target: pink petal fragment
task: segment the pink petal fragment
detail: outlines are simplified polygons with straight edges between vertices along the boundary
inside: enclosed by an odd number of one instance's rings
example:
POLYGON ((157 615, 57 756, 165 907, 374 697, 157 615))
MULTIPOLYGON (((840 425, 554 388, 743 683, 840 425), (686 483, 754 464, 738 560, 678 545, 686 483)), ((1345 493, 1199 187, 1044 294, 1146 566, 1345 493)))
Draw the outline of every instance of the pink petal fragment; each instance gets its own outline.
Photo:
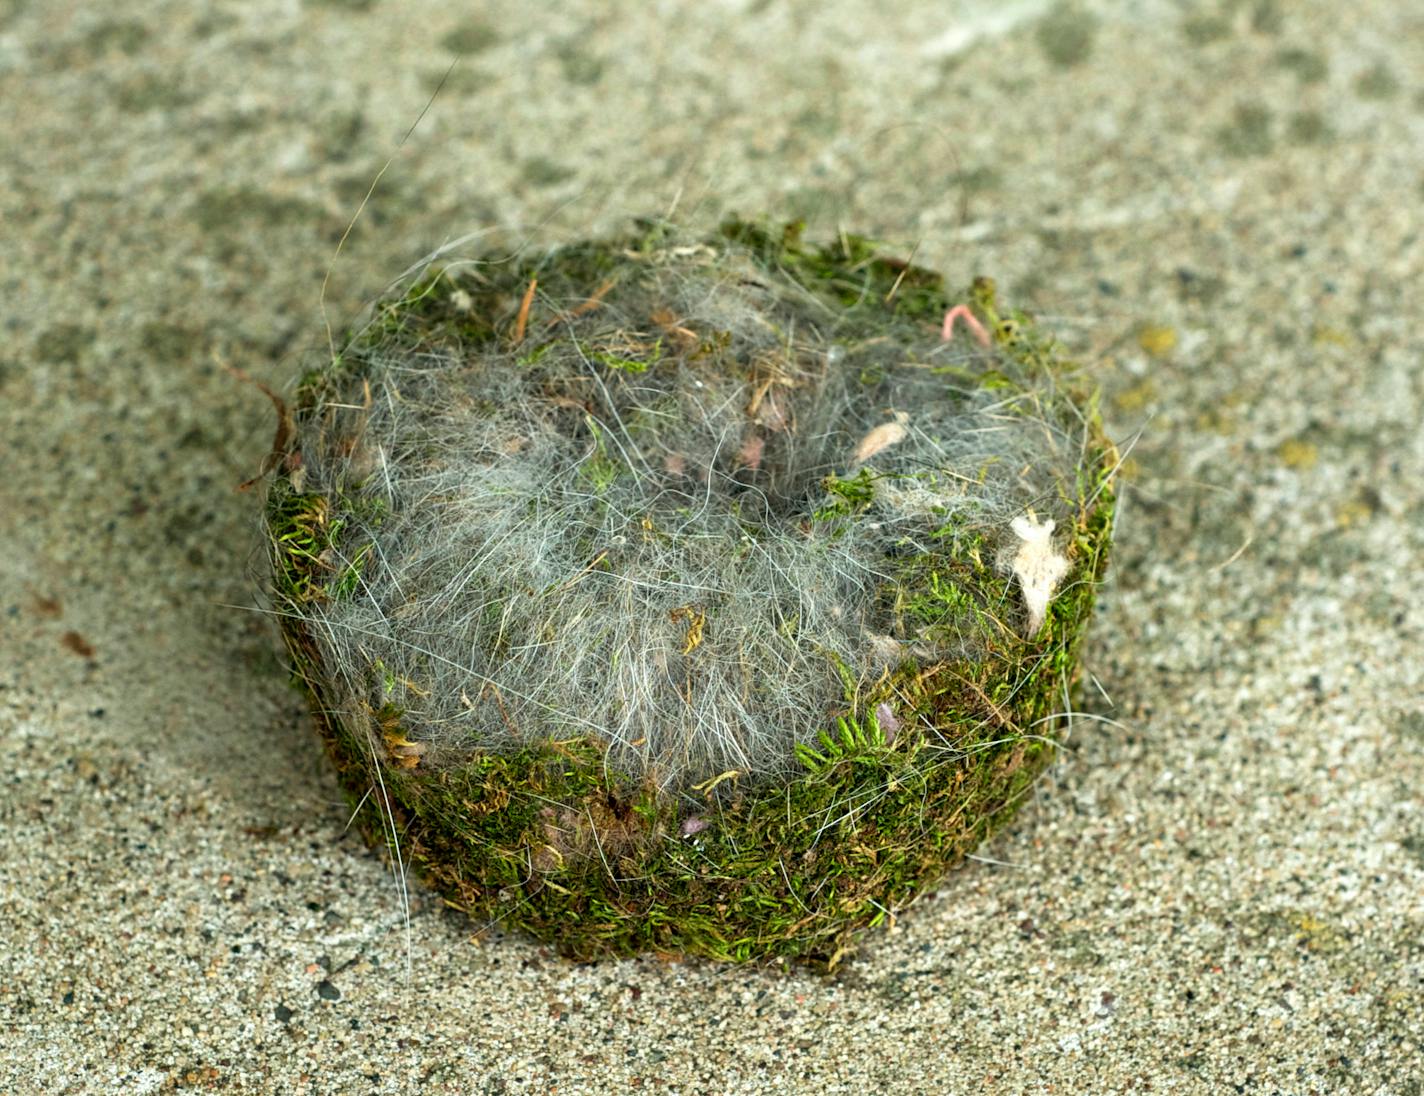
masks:
POLYGON ((710 823, 700 816, 695 816, 686 817, 682 822, 680 828, 682 836, 689 837, 708 829, 710 827, 710 823))
POLYGON ((955 320, 962 318, 976 340, 986 347, 991 346, 991 339, 987 331, 964 303, 950 309, 944 317, 941 335, 942 341, 948 341, 952 338, 955 320))

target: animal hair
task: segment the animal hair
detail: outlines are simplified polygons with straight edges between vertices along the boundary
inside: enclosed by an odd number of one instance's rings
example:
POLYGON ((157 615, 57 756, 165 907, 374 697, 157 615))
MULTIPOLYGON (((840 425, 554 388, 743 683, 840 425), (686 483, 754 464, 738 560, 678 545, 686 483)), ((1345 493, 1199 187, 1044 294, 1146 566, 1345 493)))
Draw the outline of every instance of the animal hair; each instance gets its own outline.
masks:
MULTIPOLYGON (((731 241, 708 245, 665 235, 656 244, 622 249, 612 270, 566 275, 583 257, 558 250, 522 260, 519 286, 490 267, 446 259, 403 296, 381 306, 343 353, 297 430, 303 488, 332 499, 334 562, 357 576, 348 594, 309 605, 313 637, 349 714, 395 704, 407 740, 428 766, 578 735, 603 739, 611 768, 676 792, 732 771, 754 777, 794 770, 796 744, 812 742, 857 691, 904 657, 971 658, 984 654, 984 629, 951 619, 923 628, 892 609, 903 560, 982 541, 990 562, 1018 544, 1010 523, 1026 511, 1071 530, 1084 431, 1047 375, 1032 378, 993 350, 942 340, 933 322, 887 321, 879 334, 846 323, 838 303, 731 241)), ((1023 605, 993 606, 1022 632, 1023 605)))

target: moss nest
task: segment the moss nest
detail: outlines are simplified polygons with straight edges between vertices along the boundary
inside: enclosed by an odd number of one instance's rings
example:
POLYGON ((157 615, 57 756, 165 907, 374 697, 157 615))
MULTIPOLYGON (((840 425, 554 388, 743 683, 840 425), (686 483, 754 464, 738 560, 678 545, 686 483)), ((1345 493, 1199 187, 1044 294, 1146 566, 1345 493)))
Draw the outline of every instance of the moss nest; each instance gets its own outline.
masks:
POLYGON ((705 240, 647 221, 625 236, 495 260, 438 260, 375 306, 330 360, 302 378, 265 507, 275 600, 296 673, 310 694, 323 738, 370 838, 396 847, 450 903, 485 923, 522 928, 578 959, 650 951, 737 960, 795 958, 833 968, 863 928, 891 920, 1015 811, 1054 752, 1111 535, 1117 455, 1055 346, 1022 313, 1001 311, 986 279, 953 296, 939 277, 850 236, 813 246, 798 231, 733 220, 705 240), (955 306, 971 326, 945 339, 940 325, 955 306))

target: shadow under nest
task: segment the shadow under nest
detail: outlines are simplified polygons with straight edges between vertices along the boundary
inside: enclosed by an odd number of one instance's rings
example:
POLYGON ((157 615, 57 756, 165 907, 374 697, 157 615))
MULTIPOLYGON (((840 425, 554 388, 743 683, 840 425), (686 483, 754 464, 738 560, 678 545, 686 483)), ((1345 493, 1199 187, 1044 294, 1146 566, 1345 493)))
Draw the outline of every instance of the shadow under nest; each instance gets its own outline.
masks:
POLYGON ((493 261, 442 259, 374 309, 333 360, 303 377, 266 506, 275 601, 292 661, 364 831, 416 866, 450 903, 481 921, 525 929, 576 959, 651 951, 740 961, 792 958, 834 968, 863 928, 889 920, 1012 814, 1053 754, 1111 537, 1117 454, 1053 344, 1021 313, 1001 314, 986 279, 952 299, 938 275, 887 256, 856 236, 807 245, 798 231, 732 220, 706 240, 648 222, 626 237, 493 261), (1012 558, 1027 513, 1063 565, 1038 620, 1025 606, 1026 581, 1012 558), (938 322, 957 303, 984 320, 990 345, 978 351, 939 337, 938 322))

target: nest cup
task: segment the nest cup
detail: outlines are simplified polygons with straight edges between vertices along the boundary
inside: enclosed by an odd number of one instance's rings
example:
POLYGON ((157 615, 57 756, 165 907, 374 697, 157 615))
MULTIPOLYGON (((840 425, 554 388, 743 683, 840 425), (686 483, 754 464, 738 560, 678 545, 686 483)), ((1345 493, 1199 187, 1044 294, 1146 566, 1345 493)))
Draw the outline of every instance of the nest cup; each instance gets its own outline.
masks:
POLYGON ((628 235, 495 261, 442 259, 376 306, 333 359, 303 377, 265 506, 276 604, 296 672, 310 694, 321 734, 370 838, 398 845, 448 901, 483 922, 523 928, 577 959, 650 950, 734 960, 794 957, 834 967, 861 929, 893 917, 1012 814, 1052 755, 1110 541, 1116 454, 1052 343, 1020 313, 1001 314, 987 280, 952 298, 939 277, 846 235, 820 247, 787 230, 734 220, 704 240, 649 221, 628 235), (984 323, 987 345, 940 331, 946 312, 959 303, 984 323))

